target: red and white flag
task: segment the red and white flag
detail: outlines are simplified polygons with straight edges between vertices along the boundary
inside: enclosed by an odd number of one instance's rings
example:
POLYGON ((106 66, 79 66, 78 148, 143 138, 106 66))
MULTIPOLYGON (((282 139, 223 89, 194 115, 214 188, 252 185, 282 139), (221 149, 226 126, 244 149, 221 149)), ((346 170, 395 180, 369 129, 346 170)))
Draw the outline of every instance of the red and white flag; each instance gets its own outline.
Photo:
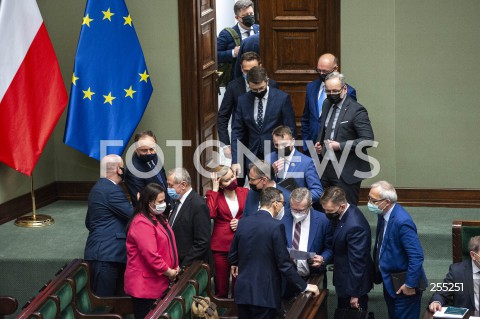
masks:
POLYGON ((23 174, 30 176, 46 143, 68 102, 67 95, 56 56, 38 7, 35 0, 0 0, 0 160, 23 174))

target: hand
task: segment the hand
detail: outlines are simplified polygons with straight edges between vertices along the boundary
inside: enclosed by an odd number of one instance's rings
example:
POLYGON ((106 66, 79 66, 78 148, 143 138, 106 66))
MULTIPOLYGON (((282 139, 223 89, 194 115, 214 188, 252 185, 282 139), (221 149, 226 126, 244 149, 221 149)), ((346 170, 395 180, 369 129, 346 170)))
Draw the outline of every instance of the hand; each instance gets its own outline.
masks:
POLYGON ((234 51, 234 57, 236 58, 238 55, 240 46, 237 46, 235 47, 233 53, 234 51))
POLYGON ((232 231, 236 231, 238 226, 238 219, 234 218, 230 221, 230 226, 232 230, 232 231))
POLYGON ((176 268, 178 269, 174 269, 168 268, 167 271, 163 274, 166 275, 172 282, 175 279, 178 274, 179 270, 179 267, 176 268))
POLYGON ((320 255, 315 255, 312 259, 313 263, 310 265, 313 267, 317 267, 317 268, 323 265, 324 261, 323 257, 320 255))
POLYGON ((309 284, 307 284, 307 287, 306 292, 312 292, 315 297, 319 295, 319 289, 317 285, 309 284))
POLYGON ((327 148, 328 149, 333 149, 331 150, 336 151, 340 150, 340 143, 335 141, 330 140, 326 140, 325 145, 327 148))
POLYGON ((225 157, 230 159, 232 158, 231 153, 231 147, 230 145, 225 147, 224 146, 223 150, 225 157))
POLYGON ((437 301, 435 301, 431 303, 430 304, 428 308, 430 312, 435 313, 436 311, 440 311, 442 309, 442 305, 437 301))
POLYGON ((285 163, 285 159, 283 158, 278 159, 280 160, 275 161, 272 165, 273 168, 276 175, 279 171, 285 170, 284 169, 285 163))
POLYGON ((396 293, 397 295, 402 293, 407 296, 411 296, 416 294, 415 288, 409 288, 404 284, 403 284, 396 293))
POLYGON ((216 172, 212 172, 211 174, 212 186, 212 190, 216 192, 218 192, 220 183, 220 177, 218 177, 216 172))
POLYGON ((351 297, 350 300, 350 307, 356 309, 358 309, 360 306, 358 300, 358 298, 356 297, 351 297))
POLYGON ((232 163, 231 168, 234 173, 237 178, 238 176, 241 172, 241 168, 240 164, 236 163, 238 164, 233 164, 232 163))
POLYGON ((321 142, 316 142, 314 146, 317 154, 321 154, 322 148, 321 144, 319 143, 321 142))
POLYGON ((231 266, 231 273, 234 278, 236 278, 238 275, 238 266, 231 266))
POLYGON ((140 192, 137 192, 136 198, 137 196, 137 201, 141 200, 140 199, 140 192))

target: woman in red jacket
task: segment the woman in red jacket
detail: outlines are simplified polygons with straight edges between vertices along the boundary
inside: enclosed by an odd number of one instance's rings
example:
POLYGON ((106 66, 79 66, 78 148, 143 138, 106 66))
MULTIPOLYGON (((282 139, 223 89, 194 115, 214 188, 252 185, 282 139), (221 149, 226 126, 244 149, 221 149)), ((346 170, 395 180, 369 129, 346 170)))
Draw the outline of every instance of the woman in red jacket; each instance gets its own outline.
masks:
POLYGON ((132 296, 133 310, 136 319, 144 318, 155 300, 163 296, 169 287, 170 281, 175 279, 179 271, 177 250, 173 231, 170 227, 164 213, 167 206, 165 200, 165 191, 163 187, 154 183, 150 183, 142 190, 133 215, 127 227, 127 237, 126 241, 127 255, 127 262, 124 279, 125 293, 132 296))
MULTIPOLYGON (((215 296, 221 298, 227 298, 230 274, 230 267, 228 263, 227 258, 231 243, 238 224, 238 221, 242 216, 248 191, 248 188, 238 187, 236 178, 232 170, 227 167, 219 167, 216 172, 211 173, 212 185, 212 190, 207 191, 206 197, 208 206, 210 210, 210 216, 214 221, 214 226, 211 241, 211 249, 213 254, 215 267, 215 296)), ((235 280, 232 277, 232 298, 235 280)))

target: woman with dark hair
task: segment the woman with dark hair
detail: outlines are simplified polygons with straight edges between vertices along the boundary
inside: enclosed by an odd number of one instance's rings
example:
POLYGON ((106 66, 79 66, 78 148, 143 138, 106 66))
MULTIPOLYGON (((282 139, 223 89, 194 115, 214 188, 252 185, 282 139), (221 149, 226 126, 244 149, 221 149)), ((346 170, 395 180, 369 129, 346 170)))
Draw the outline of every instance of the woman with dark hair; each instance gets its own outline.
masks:
POLYGON ((127 227, 126 247, 127 251, 127 263, 125 273, 125 293, 132 296, 134 315, 136 319, 145 318, 155 300, 165 295, 171 281, 175 279, 180 269, 178 265, 178 257, 174 234, 167 221, 165 211, 167 206, 165 200, 165 190, 160 184, 150 183, 141 191, 132 217, 127 227))
MULTIPOLYGON (((211 249, 214 257, 215 273, 215 296, 221 298, 228 298, 228 292, 230 273, 230 266, 227 260, 228 254, 232 240, 238 225, 238 221, 242 216, 248 191, 248 189, 242 187, 238 187, 236 178, 231 168, 223 166, 219 166, 216 171, 211 173, 212 185, 212 190, 207 191, 206 196, 207 204, 210 210, 210 217, 214 220, 214 224, 211 241, 211 249)), ((235 281, 235 278, 232 278, 232 298, 235 281)))

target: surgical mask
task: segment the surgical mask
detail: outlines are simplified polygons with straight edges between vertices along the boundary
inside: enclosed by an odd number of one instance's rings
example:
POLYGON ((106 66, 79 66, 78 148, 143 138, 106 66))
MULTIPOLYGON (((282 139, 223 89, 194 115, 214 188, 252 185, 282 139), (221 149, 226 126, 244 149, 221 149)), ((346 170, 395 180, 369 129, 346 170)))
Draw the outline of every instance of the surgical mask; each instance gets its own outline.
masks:
POLYGON ((223 188, 226 190, 230 190, 230 191, 234 190, 238 187, 237 180, 236 179, 232 180, 230 184, 223 188))
POLYGON ((243 17, 242 18, 242 22, 245 26, 249 28, 254 25, 255 21, 255 19, 254 15, 248 15, 243 17))
POLYGON ((331 104, 338 104, 342 99, 340 95, 342 94, 340 93, 336 93, 338 94, 327 94, 327 99, 329 100, 331 104))
POLYGON ((300 213, 294 212, 292 209, 291 213, 295 222, 295 223, 300 222, 306 219, 307 215, 308 214, 302 213, 300 213))
POLYGON ((178 200, 180 197, 179 193, 178 195, 174 188, 167 188, 167 193, 171 199, 176 200, 178 200))
POLYGON ((285 211, 283 206, 282 209, 278 212, 277 216, 273 217, 277 220, 281 220, 283 218, 285 211))
POLYGON ((369 211, 372 213, 373 213, 378 215, 383 213, 383 210, 381 209, 376 205, 372 203, 368 202, 367 206, 369 211))
POLYGON ((160 204, 156 204, 154 209, 152 208, 153 213, 157 215, 160 214, 161 214, 166 210, 167 204, 164 202, 160 204))
POLYGON ((152 154, 143 154, 138 156, 139 159, 143 162, 149 162, 156 159, 157 155, 158 154, 154 153, 152 154))

